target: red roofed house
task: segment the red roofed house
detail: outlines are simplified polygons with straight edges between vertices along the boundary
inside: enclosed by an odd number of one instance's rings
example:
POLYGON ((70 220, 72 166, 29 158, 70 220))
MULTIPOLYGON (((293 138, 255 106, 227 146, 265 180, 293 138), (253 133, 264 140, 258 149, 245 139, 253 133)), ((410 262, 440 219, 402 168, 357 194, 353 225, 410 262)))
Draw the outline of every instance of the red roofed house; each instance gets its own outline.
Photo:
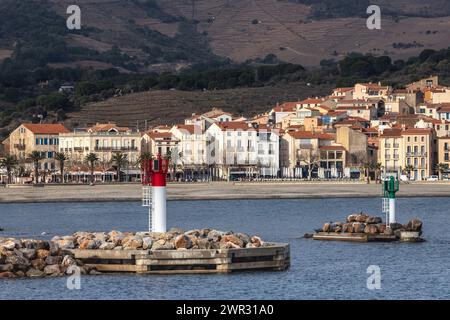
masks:
POLYGON ((169 153, 173 154, 172 155, 180 153, 179 146, 180 140, 175 137, 172 132, 169 132, 165 130, 161 131, 154 129, 144 133, 142 136, 142 152, 145 153, 149 152, 153 155, 159 154, 164 157, 169 153))
MULTIPOLYGON (((16 157, 21 162, 26 160, 31 152, 36 151, 41 152, 45 159, 39 162, 39 170, 51 171, 57 169, 54 157, 55 153, 59 151, 59 135, 70 131, 61 124, 41 124, 23 123, 10 134, 9 139, 10 147, 9 154, 16 157)), ((33 164, 30 163, 26 163, 27 167, 32 168, 33 164)))

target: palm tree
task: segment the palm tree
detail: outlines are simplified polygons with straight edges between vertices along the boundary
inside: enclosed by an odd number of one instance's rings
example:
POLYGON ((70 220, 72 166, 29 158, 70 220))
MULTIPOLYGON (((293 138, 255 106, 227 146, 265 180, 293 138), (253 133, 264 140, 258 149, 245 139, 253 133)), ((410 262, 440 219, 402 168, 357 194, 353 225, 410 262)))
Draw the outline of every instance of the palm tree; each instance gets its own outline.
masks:
POLYGON ((382 167, 382 163, 377 163, 373 165, 373 169, 375 170, 375 179, 376 183, 380 183, 381 181, 381 177, 380 179, 382 167))
POLYGON ((45 158, 43 153, 42 153, 38 151, 33 151, 28 155, 28 159, 33 162, 34 168, 34 183, 37 184, 39 180, 39 162, 45 158))
POLYGON ((139 157, 136 162, 136 165, 141 165, 139 166, 143 167, 144 163, 147 162, 153 158, 153 156, 151 152, 143 152, 139 157))
POLYGON ((68 157, 65 153, 60 152, 56 152, 55 155, 55 160, 59 162, 60 174, 60 179, 61 183, 64 183, 64 170, 65 162, 70 159, 68 157))
POLYGON ((439 175, 439 180, 442 180, 442 175, 446 172, 448 171, 449 167, 449 165, 448 164, 440 163, 436 165, 435 168, 439 175))
POLYGON ((140 167, 141 171, 141 181, 142 179, 143 181, 145 172, 144 172, 146 168, 146 164, 153 158, 153 156, 151 152, 143 152, 139 157, 136 162, 135 165, 140 167))
POLYGON ((370 172, 374 167, 374 165, 373 164, 369 162, 365 162, 362 166, 360 170, 362 169, 364 173, 366 179, 366 183, 369 184, 370 184, 370 172))
POLYGON ((89 153, 85 158, 85 162, 89 164, 90 170, 91 183, 93 184, 94 182, 94 170, 96 162, 100 160, 99 159, 95 153, 89 153))
POLYGON ((18 165, 18 161, 16 157, 14 156, 8 156, 5 158, 0 160, 0 167, 2 167, 6 169, 7 173, 7 180, 8 184, 11 184, 12 180, 12 172, 16 167, 18 165))
POLYGON ((115 152, 112 156, 111 160, 116 166, 117 177, 117 181, 121 182, 119 181, 121 180, 120 177, 121 169, 127 162, 127 155, 121 152, 115 152))
POLYGON ((403 171, 407 176, 409 181, 411 178, 411 172, 415 170, 415 167, 412 165, 406 165, 403 170, 403 171))

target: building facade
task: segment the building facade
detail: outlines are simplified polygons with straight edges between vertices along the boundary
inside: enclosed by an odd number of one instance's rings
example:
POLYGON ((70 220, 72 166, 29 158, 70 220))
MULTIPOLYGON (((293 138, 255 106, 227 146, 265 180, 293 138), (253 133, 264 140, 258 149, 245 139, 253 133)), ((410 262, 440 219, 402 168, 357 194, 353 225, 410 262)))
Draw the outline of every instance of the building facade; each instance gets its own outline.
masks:
POLYGON ((57 170, 57 165, 54 156, 59 150, 60 139, 59 138, 60 134, 65 134, 69 132, 69 130, 61 124, 39 124, 23 123, 11 133, 9 137, 9 154, 16 157, 21 162, 25 163, 25 166, 31 169, 33 164, 27 161, 30 153, 34 151, 40 152, 44 159, 39 162, 39 170, 57 170))

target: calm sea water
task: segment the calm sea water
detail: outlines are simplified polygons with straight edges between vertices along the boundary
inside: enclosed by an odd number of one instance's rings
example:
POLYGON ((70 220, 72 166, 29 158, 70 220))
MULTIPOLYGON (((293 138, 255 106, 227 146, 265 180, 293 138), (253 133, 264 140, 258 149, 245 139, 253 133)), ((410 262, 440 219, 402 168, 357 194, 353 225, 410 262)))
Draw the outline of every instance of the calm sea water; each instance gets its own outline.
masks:
MULTIPOLYGON (((226 275, 192 275, 168 276, 146 275, 107 275, 82 277, 81 290, 67 290, 65 278, 5 280, 0 280, 0 299, 215 299, 450 299, 450 198, 415 198, 398 200, 398 220, 404 222, 413 217, 420 217, 424 222, 424 235, 428 241, 417 244, 360 244, 336 242, 321 242, 301 238, 303 234, 321 226, 324 222, 342 220, 350 213, 363 210, 376 215, 381 207, 380 199, 352 199, 267 200, 245 201, 173 201, 168 203, 168 226, 189 229, 207 227, 258 234, 268 241, 287 242, 291 244, 291 268, 285 272, 249 272, 226 275), (371 265, 377 265, 381 268, 382 281, 380 290, 367 290, 367 268, 371 265)), ((54 235, 69 234, 79 230, 98 231, 108 231, 114 229, 125 231, 139 231, 145 229, 147 224, 147 211, 136 202, 124 203, 13 204, 0 204, 0 225, 6 229, 0 236, 36 238, 50 238, 54 235)))

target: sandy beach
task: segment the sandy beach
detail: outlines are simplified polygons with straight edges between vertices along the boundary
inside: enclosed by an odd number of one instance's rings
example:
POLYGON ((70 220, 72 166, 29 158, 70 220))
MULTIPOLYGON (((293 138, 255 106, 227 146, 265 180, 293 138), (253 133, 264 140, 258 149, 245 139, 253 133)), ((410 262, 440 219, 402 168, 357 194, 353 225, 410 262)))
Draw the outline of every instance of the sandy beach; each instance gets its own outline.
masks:
MULTIPOLYGON (((381 185, 373 183, 369 184, 361 183, 335 182, 278 182, 238 183, 215 182, 211 183, 175 184, 167 185, 168 200, 221 200, 244 199, 289 199, 312 198, 323 198, 378 197, 381 193, 381 185)), ((142 196, 142 187, 138 184, 112 184, 110 185, 97 185, 93 186, 85 185, 48 185, 44 187, 22 186, 15 185, 5 188, 0 188, 0 203, 27 203, 50 202, 90 202, 129 201, 140 201, 142 196)), ((400 188, 399 197, 445 197, 450 196, 450 183, 446 182, 435 183, 427 182, 418 183, 402 184, 400 188)))

